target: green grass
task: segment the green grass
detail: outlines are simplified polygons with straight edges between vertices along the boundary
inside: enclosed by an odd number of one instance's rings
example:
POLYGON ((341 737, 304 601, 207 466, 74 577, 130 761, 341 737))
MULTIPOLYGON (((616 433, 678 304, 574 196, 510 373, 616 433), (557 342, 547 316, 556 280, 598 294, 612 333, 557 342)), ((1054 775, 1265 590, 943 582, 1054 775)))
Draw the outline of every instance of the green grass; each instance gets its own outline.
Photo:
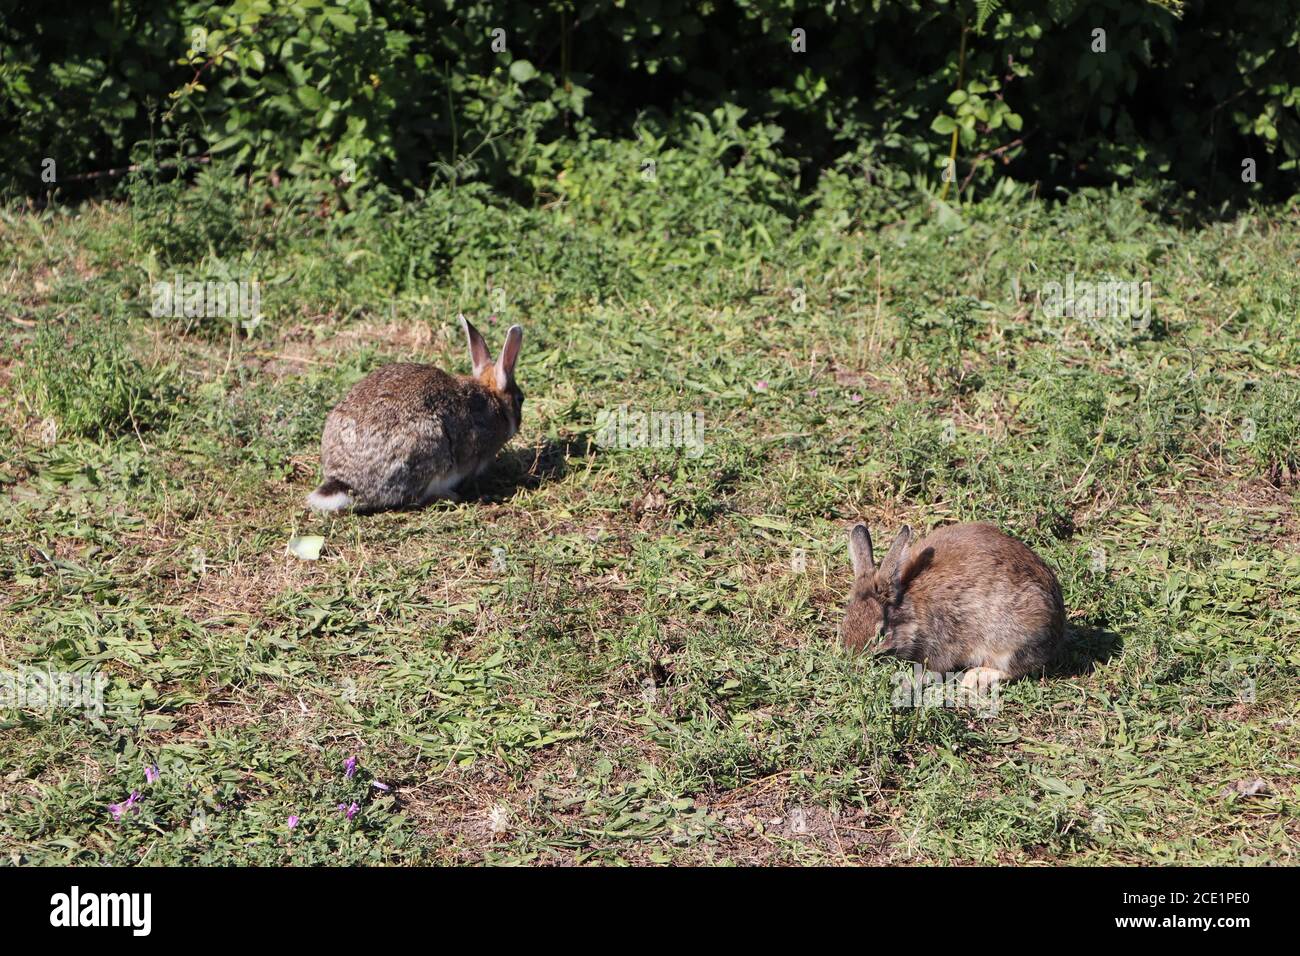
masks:
POLYGON ((601 144, 573 163, 550 203, 518 209, 472 188, 321 220, 310 203, 242 204, 211 170, 192 194, 135 188, 131 203, 0 215, 0 245, 15 252, 0 289, 7 333, 0 354, 0 428, 0 669, 98 670, 110 677, 105 715, 0 708, 0 859, 15 863, 1299 863, 1300 472, 1300 280, 1295 209, 1260 209, 1225 223, 1186 223, 1143 192, 1087 192, 1058 205, 1017 195, 958 209, 891 203, 856 180, 828 178, 806 202, 677 153, 644 182, 633 144, 601 144), (1069 612, 1070 652, 1053 675, 1008 686, 996 715, 891 706, 896 662, 845 658, 832 646, 849 580, 845 530, 862 519, 877 533, 972 518, 996 521, 1031 544, 1059 571, 1069 612), (512 321, 527 329, 518 378, 527 395, 524 428, 465 502, 406 512, 324 519, 305 512, 324 415, 350 384, 383 361, 417 359, 465 372, 459 310, 498 340, 512 321), (266 319, 253 329, 148 316, 148 285, 176 272, 258 277, 266 319), (1069 274, 1153 282, 1151 323, 1048 317, 1033 308, 1034 291, 1069 274), (595 442, 598 414, 620 406, 703 415, 705 450, 609 448, 595 442), (296 533, 325 536, 317 563, 285 555, 296 533), (139 807, 115 822, 108 809, 136 789, 139 807), (1267 792, 1241 797, 1234 785, 1258 778, 1267 792))

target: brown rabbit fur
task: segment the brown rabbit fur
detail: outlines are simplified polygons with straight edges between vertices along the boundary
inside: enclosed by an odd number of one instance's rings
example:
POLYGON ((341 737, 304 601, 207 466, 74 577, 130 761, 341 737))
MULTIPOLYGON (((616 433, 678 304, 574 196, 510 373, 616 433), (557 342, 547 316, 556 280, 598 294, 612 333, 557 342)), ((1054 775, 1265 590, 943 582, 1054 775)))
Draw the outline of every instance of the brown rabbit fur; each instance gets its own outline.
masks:
POLYGON ((309 506, 322 512, 353 508, 364 511, 423 504, 437 497, 453 498, 460 482, 483 471, 520 426, 523 396, 513 377, 522 335, 520 326, 510 328, 500 358, 494 363, 479 332, 462 316, 473 365, 473 375, 453 376, 433 366, 407 362, 380 367, 356 384, 328 415, 321 439, 322 484, 308 499, 309 506))
POLYGON ((980 687, 1042 671, 1063 641, 1065 615, 1060 587, 1052 570, 1027 546, 991 525, 975 523, 943 526, 915 544, 910 527, 904 526, 878 568, 874 562, 869 531, 858 524, 849 535, 855 578, 842 629, 842 642, 847 649, 893 654, 939 672, 968 671, 962 684, 980 687))

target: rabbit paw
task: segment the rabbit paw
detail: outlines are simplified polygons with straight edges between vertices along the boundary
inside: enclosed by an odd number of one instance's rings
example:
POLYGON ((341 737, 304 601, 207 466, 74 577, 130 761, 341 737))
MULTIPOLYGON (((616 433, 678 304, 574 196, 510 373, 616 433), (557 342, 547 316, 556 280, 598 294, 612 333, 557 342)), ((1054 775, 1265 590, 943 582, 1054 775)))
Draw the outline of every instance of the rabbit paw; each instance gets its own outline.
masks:
POLYGON ((1002 671, 994 668, 976 667, 967 671, 961 681, 961 687, 982 693, 995 688, 999 683, 1006 680, 1009 675, 1002 671))

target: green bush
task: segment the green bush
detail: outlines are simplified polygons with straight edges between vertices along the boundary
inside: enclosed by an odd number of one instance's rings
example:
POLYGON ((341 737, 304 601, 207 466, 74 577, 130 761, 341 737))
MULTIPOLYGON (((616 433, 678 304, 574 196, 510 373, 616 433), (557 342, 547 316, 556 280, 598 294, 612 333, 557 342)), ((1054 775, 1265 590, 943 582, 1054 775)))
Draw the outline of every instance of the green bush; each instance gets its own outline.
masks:
POLYGON ((194 262, 206 255, 223 256, 235 254, 247 247, 250 239, 246 227, 254 211, 251 197, 230 165, 200 166, 186 157, 183 145, 178 142, 140 143, 133 153, 136 169, 124 182, 124 192, 130 198, 129 209, 139 246, 165 265, 194 262), (159 159, 160 150, 173 146, 174 159, 159 159), (186 175, 193 175, 193 184, 187 182, 186 175))
POLYGON ((1300 0, 1250 0, 1226 5, 1204 0, 1039 0, 1005 9, 995 0, 819 3, 811 0, 759 0, 712 6, 669 0, 636 10, 616 0, 524 2, 503 0, 428 5, 400 0, 237 0, 224 4, 124 0, 87 15, 70 16, 57 2, 20 10, 0 23, 0 117, 11 130, 0 149, 10 188, 31 194, 52 188, 40 178, 47 157, 57 160, 58 182, 125 163, 131 143, 191 125, 201 137, 197 149, 232 158, 262 181, 290 175, 332 180, 342 203, 381 183, 412 191, 440 175, 479 179, 506 190, 552 191, 555 144, 590 137, 622 138, 635 116, 709 114, 725 103, 744 110, 754 127, 785 130, 781 148, 806 171, 848 171, 836 162, 869 147, 877 167, 949 191, 939 177, 955 149, 955 186, 985 189, 1006 175, 1068 186, 1152 177, 1227 197, 1294 192, 1300 149, 1300 0), (1258 185, 1242 182, 1244 161, 1254 160, 1258 185))
POLYGON ((1279 486, 1296 480, 1300 475, 1300 383, 1291 378, 1277 377, 1264 382, 1258 389, 1250 406, 1249 416, 1240 423, 1241 436, 1263 476, 1272 483, 1279 486))
POLYGON ((444 278, 450 273, 453 261, 494 262, 509 255, 513 230, 506 215, 484 184, 473 183, 457 188, 437 188, 421 194, 416 201, 394 212, 389 227, 380 234, 380 247, 389 280, 397 290, 444 278))
POLYGON ((163 367, 148 368, 133 355, 121 334, 106 322, 75 320, 68 323, 44 322, 40 327, 19 371, 19 389, 27 406, 38 415, 51 417, 57 422, 60 433, 102 440, 123 434, 140 433, 159 423, 170 405, 171 371, 163 367))

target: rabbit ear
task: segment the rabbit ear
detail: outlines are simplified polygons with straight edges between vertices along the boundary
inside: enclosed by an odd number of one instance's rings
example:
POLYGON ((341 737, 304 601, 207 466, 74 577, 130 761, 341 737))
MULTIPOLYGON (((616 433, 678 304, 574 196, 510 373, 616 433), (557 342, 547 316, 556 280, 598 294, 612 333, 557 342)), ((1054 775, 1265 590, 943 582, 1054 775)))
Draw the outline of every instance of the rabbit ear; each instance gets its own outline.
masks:
POLYGON ((459 318, 467 337, 472 363, 474 376, 477 377, 492 364, 487 344, 476 328, 461 314, 459 318))
POLYGON ((902 571, 910 556, 912 533, 910 526, 904 525, 883 560, 879 572, 880 580, 888 594, 896 600, 899 595, 902 571))
POLYGON ((867 526, 858 523, 851 531, 849 537, 849 551, 855 579, 874 571, 874 562, 871 538, 867 526))
POLYGON ((497 387, 502 390, 506 389, 513 380, 515 367, 522 341, 523 333, 522 326, 514 325, 508 330, 503 348, 495 367, 496 371, 497 387))

